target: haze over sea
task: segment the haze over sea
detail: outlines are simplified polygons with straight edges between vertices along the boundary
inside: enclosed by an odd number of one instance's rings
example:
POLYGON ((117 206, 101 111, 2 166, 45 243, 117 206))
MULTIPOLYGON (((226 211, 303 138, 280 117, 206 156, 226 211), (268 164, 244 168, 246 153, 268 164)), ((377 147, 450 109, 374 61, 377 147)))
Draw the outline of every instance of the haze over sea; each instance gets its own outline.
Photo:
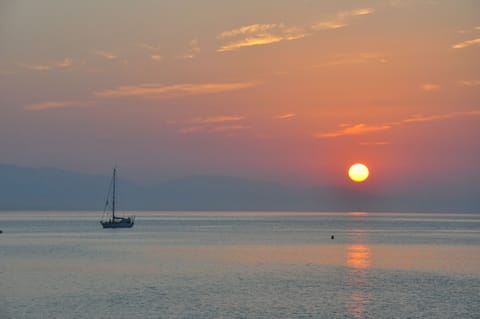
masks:
POLYGON ((96 212, 66 212, 0 212, 0 223, 3 233, 0 237, 0 318, 271 318, 477 318, 480 311, 480 214, 361 213, 247 212, 138 212, 136 227, 126 230, 103 230, 98 222, 100 215, 96 212))

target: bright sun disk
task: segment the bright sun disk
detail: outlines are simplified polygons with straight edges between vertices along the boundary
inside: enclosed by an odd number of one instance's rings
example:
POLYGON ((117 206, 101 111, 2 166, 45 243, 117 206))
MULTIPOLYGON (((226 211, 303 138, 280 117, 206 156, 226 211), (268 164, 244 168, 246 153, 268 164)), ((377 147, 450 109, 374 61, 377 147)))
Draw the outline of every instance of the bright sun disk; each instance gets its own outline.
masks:
POLYGON ((352 181, 357 182, 362 182, 366 180, 368 178, 369 174, 369 169, 365 165, 360 163, 356 163, 356 164, 351 165, 348 171, 348 175, 352 181))

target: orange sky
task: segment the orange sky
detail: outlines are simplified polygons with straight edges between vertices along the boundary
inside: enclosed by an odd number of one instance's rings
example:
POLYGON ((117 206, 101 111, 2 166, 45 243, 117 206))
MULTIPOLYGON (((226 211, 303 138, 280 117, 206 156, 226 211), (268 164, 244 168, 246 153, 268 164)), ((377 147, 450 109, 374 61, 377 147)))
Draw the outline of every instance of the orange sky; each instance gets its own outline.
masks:
POLYGON ((272 0, 264 1, 113 1, 30 1, 0 3, 0 162, 31 166, 48 166, 105 174, 116 162, 125 176, 138 180, 158 180, 195 174, 231 175, 294 183, 356 187, 349 184, 346 173, 349 164, 360 161, 368 164, 372 172, 367 187, 375 189, 441 180, 464 181, 480 178, 480 89, 480 4, 476 1, 431 0, 353 1, 272 0))

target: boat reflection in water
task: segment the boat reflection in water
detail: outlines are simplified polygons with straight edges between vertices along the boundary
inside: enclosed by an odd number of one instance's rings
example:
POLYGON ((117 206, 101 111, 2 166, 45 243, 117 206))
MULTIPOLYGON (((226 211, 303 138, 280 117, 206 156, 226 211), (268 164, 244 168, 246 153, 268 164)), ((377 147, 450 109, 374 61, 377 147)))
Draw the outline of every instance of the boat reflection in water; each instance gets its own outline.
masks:
POLYGON ((349 267, 347 280, 347 284, 351 292, 349 300, 347 304, 348 313, 354 318, 360 319, 369 317, 367 306, 372 298, 370 290, 367 273, 371 265, 371 251, 368 245, 363 244, 367 242, 366 238, 366 233, 362 230, 355 231, 354 240, 358 242, 347 247, 347 266, 349 267))

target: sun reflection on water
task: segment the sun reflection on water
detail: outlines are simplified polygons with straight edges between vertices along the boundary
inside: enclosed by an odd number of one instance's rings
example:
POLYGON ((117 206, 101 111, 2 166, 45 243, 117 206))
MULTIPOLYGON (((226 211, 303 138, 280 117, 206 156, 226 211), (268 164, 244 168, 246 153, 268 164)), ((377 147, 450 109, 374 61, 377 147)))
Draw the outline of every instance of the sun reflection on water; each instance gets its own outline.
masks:
POLYGON ((356 244, 348 246, 347 261, 347 265, 352 268, 359 269, 365 269, 369 268, 371 263, 370 258, 370 249, 368 246, 361 244, 356 244))
POLYGON ((371 265, 371 251, 369 246, 365 244, 367 242, 366 238, 366 233, 362 230, 355 230, 354 239, 357 243, 347 246, 347 259, 346 263, 349 268, 347 280, 347 284, 351 291, 347 306, 348 311, 353 318, 361 319, 368 317, 368 313, 367 309, 369 302, 372 298, 371 294, 368 290, 369 286, 367 271, 371 265))

